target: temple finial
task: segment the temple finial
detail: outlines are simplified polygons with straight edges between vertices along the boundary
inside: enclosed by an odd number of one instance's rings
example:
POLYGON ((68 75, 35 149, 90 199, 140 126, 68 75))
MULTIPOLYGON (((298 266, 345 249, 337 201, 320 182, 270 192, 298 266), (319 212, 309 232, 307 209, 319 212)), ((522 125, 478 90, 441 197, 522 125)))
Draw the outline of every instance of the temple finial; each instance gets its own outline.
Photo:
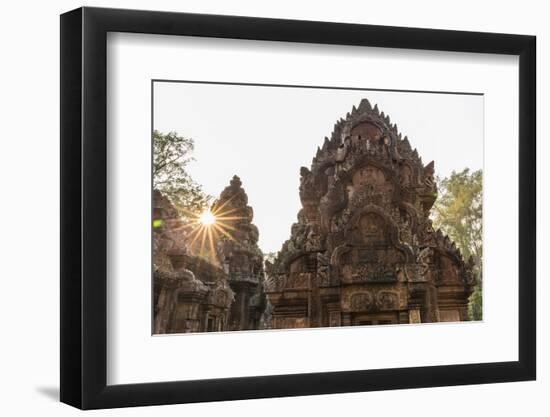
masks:
POLYGON ((359 106, 359 110, 366 111, 372 111, 372 107, 368 99, 364 98, 365 99, 362 99, 359 106))

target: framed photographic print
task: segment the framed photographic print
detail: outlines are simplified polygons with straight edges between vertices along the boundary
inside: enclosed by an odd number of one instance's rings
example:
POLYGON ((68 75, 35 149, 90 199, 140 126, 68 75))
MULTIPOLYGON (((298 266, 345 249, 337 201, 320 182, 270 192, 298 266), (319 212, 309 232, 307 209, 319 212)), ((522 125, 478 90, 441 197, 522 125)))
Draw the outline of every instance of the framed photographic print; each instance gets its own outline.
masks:
POLYGON ((85 409, 531 380, 536 376, 535 38, 530 36, 145 11, 82 8, 61 15, 61 401, 85 409))

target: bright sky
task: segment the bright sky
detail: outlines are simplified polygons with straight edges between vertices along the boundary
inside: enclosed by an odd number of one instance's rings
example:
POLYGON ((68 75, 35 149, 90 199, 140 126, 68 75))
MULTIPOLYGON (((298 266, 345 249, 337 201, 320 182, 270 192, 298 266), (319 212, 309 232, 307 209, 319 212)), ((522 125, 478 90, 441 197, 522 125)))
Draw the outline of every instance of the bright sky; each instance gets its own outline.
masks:
POLYGON ((195 141, 195 161, 188 168, 190 174, 208 194, 217 197, 235 174, 240 177, 254 212, 254 222, 260 230, 259 246, 264 253, 280 250, 282 243, 290 236, 290 228, 301 206, 298 191, 300 166, 309 166, 317 148, 322 145, 325 136, 330 137, 335 122, 365 98, 388 114, 403 135, 407 135, 412 147, 416 147, 425 164, 435 159, 436 175, 447 176, 453 171, 468 167, 474 170, 483 168, 483 96, 468 95, 391 92, 275 87, 156 82, 154 88, 154 128, 162 132, 174 131, 195 141))

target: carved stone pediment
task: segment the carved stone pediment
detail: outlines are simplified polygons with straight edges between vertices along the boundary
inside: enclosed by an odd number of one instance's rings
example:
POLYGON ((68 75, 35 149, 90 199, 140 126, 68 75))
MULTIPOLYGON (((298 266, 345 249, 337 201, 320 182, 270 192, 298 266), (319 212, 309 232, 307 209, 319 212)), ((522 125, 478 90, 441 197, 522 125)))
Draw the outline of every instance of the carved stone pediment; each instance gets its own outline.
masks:
POLYGON ((438 291, 446 287, 445 309, 451 301, 464 310, 471 289, 474 265, 466 264, 455 244, 440 231, 434 231, 429 215, 438 192, 434 184, 435 166, 433 162, 424 165, 417 151, 383 112, 364 99, 336 124, 332 133, 317 150, 310 168, 301 168, 300 196, 302 204, 298 219, 270 270, 267 290, 273 294, 273 315, 304 317, 311 326, 325 325, 382 324, 421 319, 431 321, 438 321, 438 291))

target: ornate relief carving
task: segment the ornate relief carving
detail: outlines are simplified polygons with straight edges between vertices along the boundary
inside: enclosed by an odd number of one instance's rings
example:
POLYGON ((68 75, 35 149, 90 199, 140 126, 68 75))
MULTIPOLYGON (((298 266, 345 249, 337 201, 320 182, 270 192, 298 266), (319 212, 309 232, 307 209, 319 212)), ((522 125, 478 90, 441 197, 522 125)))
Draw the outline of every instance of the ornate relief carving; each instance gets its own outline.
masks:
POLYGON ((352 265, 347 265, 343 267, 343 282, 350 283, 386 283, 397 282, 397 274, 394 266, 384 265, 385 264, 368 263, 370 264, 352 265))
POLYGON ((398 297, 396 293, 387 291, 379 291, 376 296, 376 304, 379 310, 383 311, 386 310, 398 310, 398 297))
POLYGON ((401 185, 403 187, 408 187, 412 186, 413 182, 413 174, 411 168, 406 164, 404 164, 401 168, 399 173, 401 185))
POLYGON ((354 294, 350 297, 350 311, 367 311, 372 307, 373 303, 373 297, 371 293, 367 292, 360 293, 354 294))
POLYGON ((356 235, 356 239, 357 243, 367 246, 374 245, 383 245, 388 243, 388 235, 385 230, 385 222, 382 217, 374 213, 367 213, 360 218, 357 226, 358 232, 356 235))
POLYGON ((424 165, 418 153, 385 114, 366 100, 362 100, 360 105, 335 124, 333 132, 318 149, 310 167, 301 169, 300 195, 302 206, 297 222, 292 226, 290 238, 283 245, 274 263, 269 268, 268 293, 272 293, 274 317, 305 314, 312 325, 347 325, 370 320, 356 320, 349 315, 350 310, 377 312, 404 321, 420 320, 420 310, 431 310, 426 314, 427 320, 437 320, 438 293, 449 285, 453 286, 452 298, 447 291, 445 303, 467 306, 475 264, 465 263, 455 244, 440 231, 434 231, 429 213, 438 193, 434 180, 435 170, 433 161, 424 165), (340 305, 341 311, 327 310, 325 303, 340 305), (463 291, 456 291, 456 285, 463 285, 463 291), (293 262, 300 257, 304 257, 298 264, 293 262))
POLYGON ((353 176, 352 182, 355 187, 360 187, 366 185, 371 185, 376 188, 385 184, 386 180, 385 175, 382 170, 373 166, 366 166, 366 167, 359 169, 353 176))

